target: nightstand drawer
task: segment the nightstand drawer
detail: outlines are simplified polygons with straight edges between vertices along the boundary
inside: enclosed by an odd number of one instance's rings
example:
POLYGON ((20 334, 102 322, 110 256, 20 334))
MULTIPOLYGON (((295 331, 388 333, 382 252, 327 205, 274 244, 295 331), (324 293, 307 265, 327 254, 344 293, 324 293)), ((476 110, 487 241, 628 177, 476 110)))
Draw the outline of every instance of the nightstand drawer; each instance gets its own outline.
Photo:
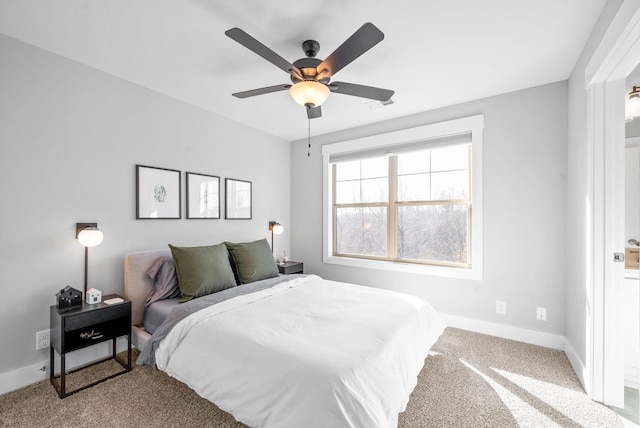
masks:
POLYGON ((91 326, 118 318, 125 318, 129 317, 130 311, 130 305, 124 303, 116 305, 102 308, 98 310, 93 310, 66 318, 64 327, 65 331, 77 330, 87 326, 91 326))
POLYGON ((116 338, 121 336, 128 335, 130 330, 130 320, 127 316, 99 323, 93 323, 86 327, 65 332, 64 335, 64 351, 68 352, 98 343, 116 338))

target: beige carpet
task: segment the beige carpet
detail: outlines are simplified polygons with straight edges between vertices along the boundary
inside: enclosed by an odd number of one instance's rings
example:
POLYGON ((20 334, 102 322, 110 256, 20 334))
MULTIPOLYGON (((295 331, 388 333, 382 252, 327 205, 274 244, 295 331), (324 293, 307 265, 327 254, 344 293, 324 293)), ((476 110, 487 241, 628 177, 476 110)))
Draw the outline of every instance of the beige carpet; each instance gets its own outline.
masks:
MULTIPOLYGON (((596 427, 621 427, 622 423, 614 412, 588 398, 582 389, 563 352, 456 329, 449 328, 432 349, 432 355, 428 357, 406 411, 399 416, 399 427, 596 427)), ((242 427, 231 416, 197 395, 187 387, 157 370, 137 367, 133 371, 60 400, 48 380, 37 383, 16 391, 0 396, 0 427, 242 427)), ((68 378, 71 389, 92 376, 100 376, 119 367, 113 362, 106 363, 75 373, 68 378)))

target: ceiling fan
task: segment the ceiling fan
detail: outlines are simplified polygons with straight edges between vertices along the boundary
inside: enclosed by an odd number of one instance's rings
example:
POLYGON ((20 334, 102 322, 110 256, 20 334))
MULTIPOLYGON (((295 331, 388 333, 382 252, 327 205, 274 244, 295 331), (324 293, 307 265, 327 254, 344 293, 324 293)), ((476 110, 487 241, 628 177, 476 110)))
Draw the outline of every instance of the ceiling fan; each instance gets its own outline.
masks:
POLYGON ((292 98, 299 104, 306 107, 308 119, 321 117, 321 105, 328 97, 331 92, 354 96, 386 102, 393 96, 394 91, 385 89, 343 82, 330 82, 331 78, 343 68, 384 39, 384 35, 373 23, 365 23, 329 56, 323 61, 315 57, 321 47, 316 40, 308 40, 302 43, 302 48, 306 56, 291 63, 239 28, 233 28, 226 31, 226 35, 270 62, 290 75, 292 84, 282 84, 245 91, 231 94, 238 98, 245 98, 289 89, 292 98))

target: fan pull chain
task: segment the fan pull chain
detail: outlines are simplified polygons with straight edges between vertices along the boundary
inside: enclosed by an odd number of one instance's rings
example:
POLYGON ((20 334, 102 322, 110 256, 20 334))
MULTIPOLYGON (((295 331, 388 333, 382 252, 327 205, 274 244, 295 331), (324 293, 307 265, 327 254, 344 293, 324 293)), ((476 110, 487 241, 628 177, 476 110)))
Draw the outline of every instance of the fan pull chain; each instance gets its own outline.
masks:
POLYGON ((311 144, 310 135, 310 125, 311 121, 309 117, 308 119, 308 157, 310 157, 311 144))

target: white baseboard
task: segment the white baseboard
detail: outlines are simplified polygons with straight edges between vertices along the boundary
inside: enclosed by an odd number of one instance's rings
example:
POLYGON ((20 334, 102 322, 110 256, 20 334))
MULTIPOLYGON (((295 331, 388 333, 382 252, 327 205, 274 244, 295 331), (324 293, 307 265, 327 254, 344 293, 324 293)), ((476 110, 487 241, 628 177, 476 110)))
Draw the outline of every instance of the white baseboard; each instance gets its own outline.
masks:
MULTIPOLYGON (((29 385, 49 378, 49 359, 31 365, 0 374, 0 395, 10 392, 29 385)), ((111 341, 94 345, 88 348, 81 349, 67 354, 66 363, 67 370, 83 366, 102 359, 110 355, 111 351, 111 341)), ((119 338, 116 342, 116 349, 118 353, 127 349, 127 343, 126 338, 119 338)), ((55 352, 55 373, 59 375, 59 371, 60 362, 59 355, 55 352)))
POLYGON ((584 389, 588 396, 592 398, 592 387, 589 374, 584 363, 575 350, 572 344, 565 338, 564 351, 567 356, 572 367, 584 389))
POLYGON ((0 395, 40 381, 48 378, 49 368, 49 361, 45 360, 37 363, 8 372, 0 374, 0 395))
POLYGON ((475 332, 499 337, 559 350, 564 350, 565 337, 560 335, 532 330, 501 324, 477 320, 451 315, 441 314, 444 319, 449 326, 475 332))

